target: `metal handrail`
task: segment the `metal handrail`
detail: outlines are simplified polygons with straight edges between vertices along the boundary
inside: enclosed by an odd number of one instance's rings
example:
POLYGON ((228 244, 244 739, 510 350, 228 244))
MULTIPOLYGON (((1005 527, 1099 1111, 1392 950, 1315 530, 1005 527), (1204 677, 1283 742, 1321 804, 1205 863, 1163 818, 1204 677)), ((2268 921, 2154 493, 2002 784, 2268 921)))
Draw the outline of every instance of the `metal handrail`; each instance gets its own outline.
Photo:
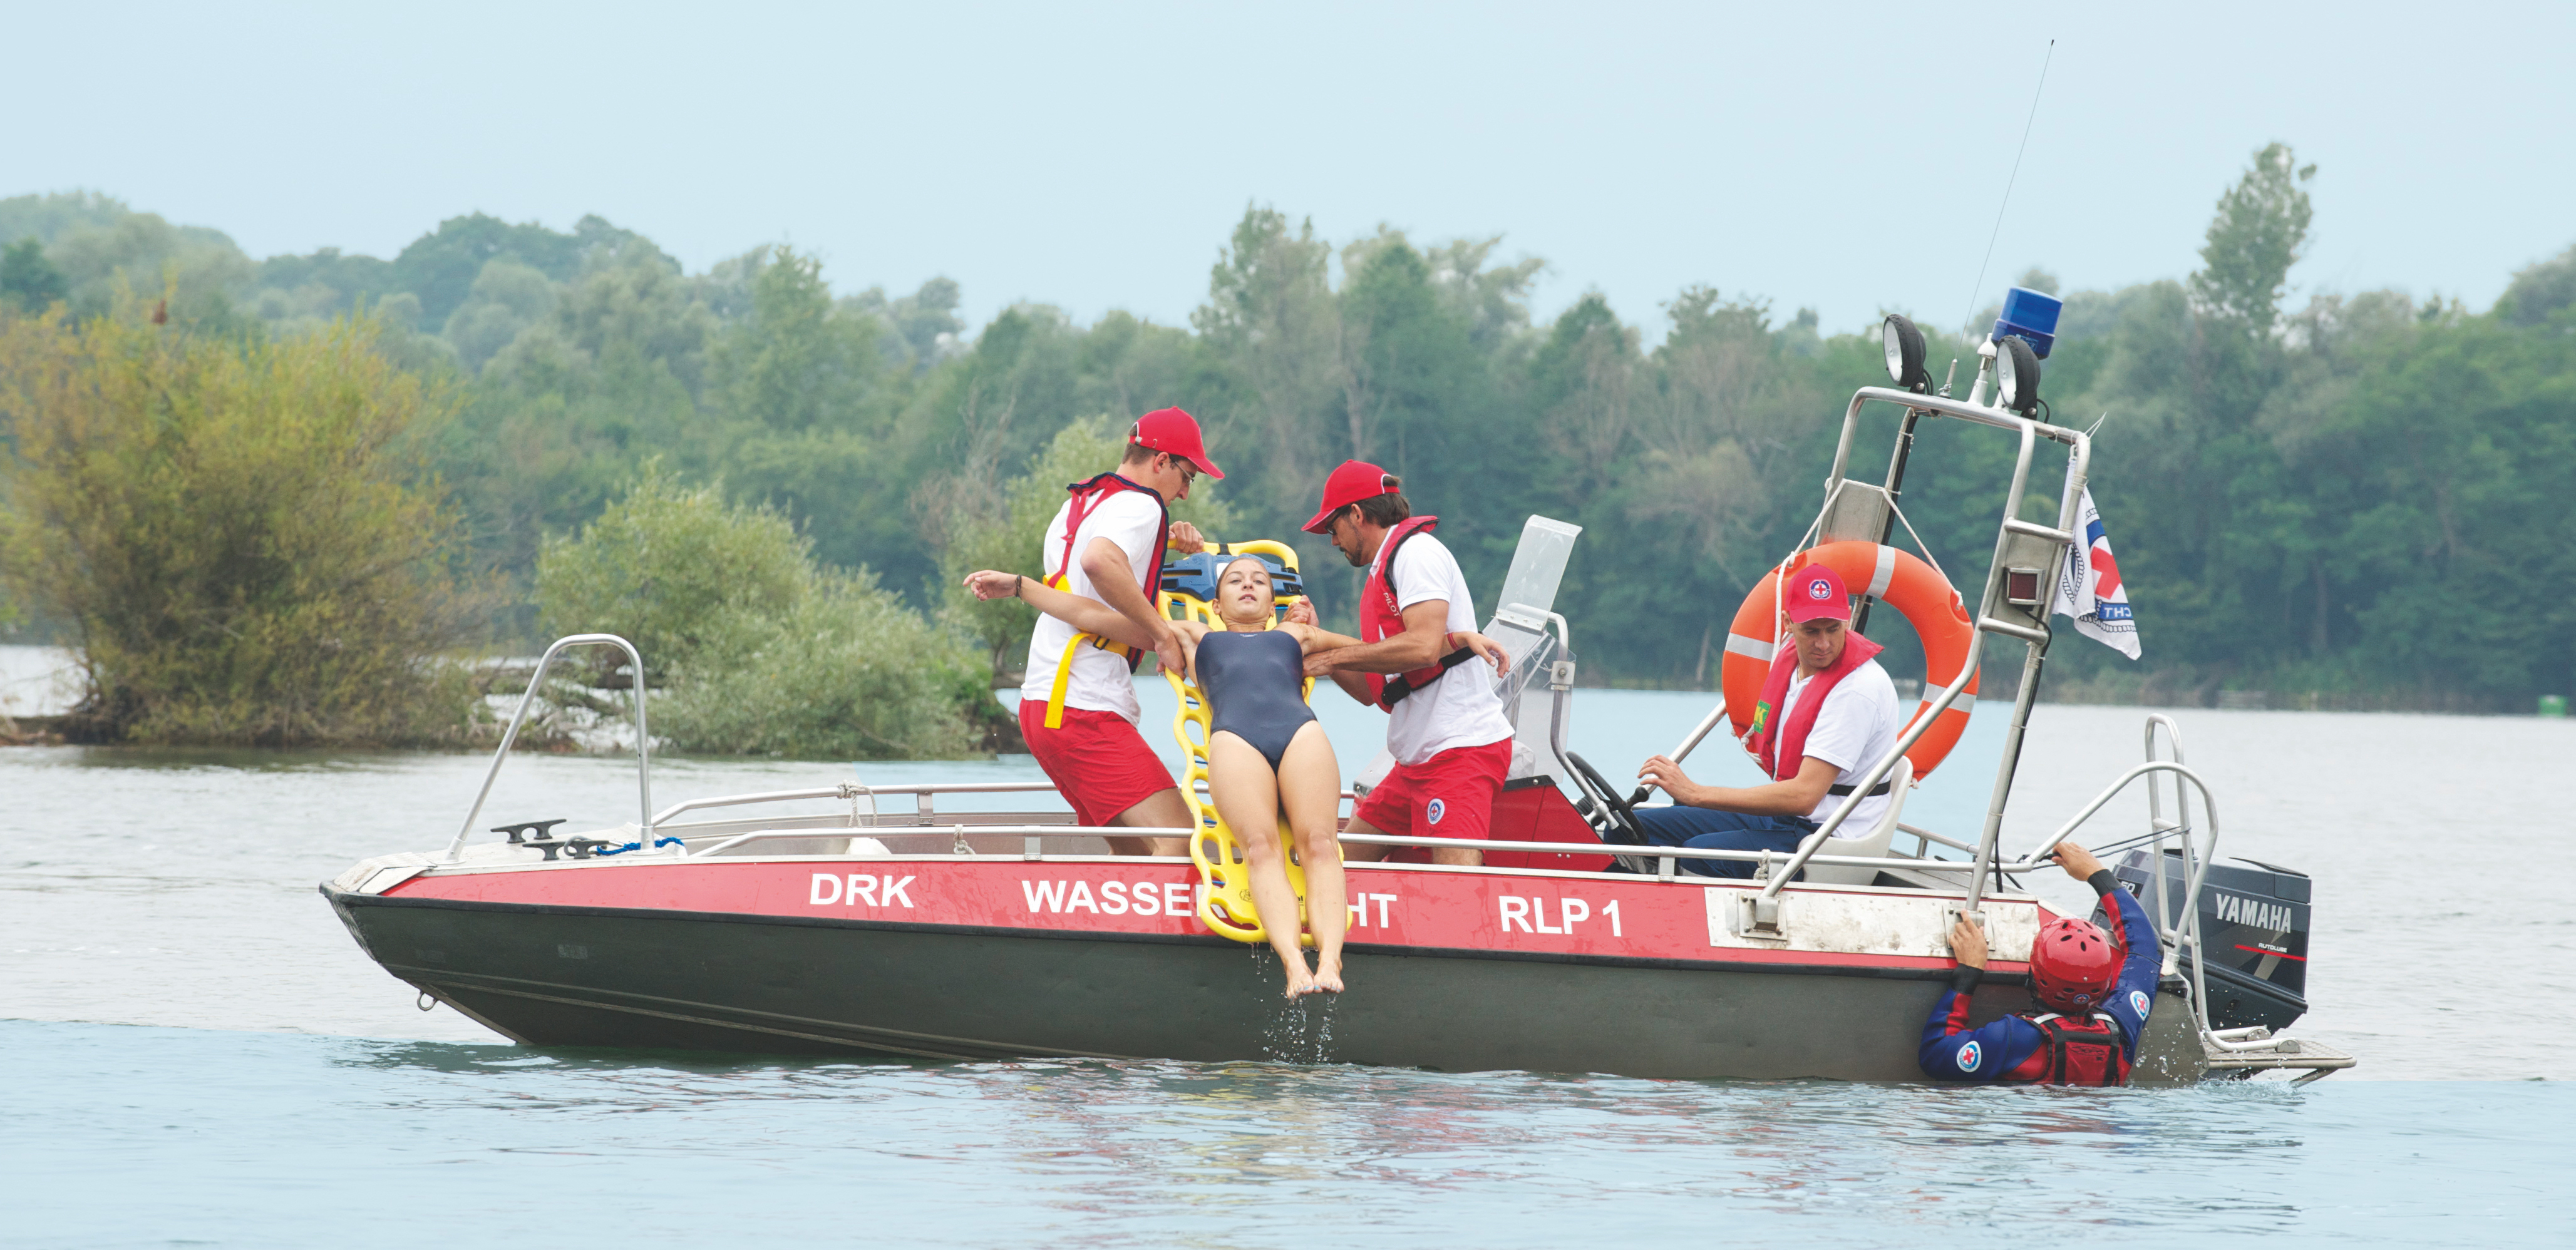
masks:
POLYGON ((833 787, 785 791, 757 792, 687 801, 667 808, 655 816, 655 824, 667 822, 683 812, 728 806, 897 794, 988 793, 1018 793, 1053 792, 1057 788, 1050 782, 1012 782, 1008 783, 938 783, 895 785, 872 785, 860 783, 842 783, 833 787))
MULTIPOLYGON (((1714 850, 1674 846, 1638 846, 1589 843, 1524 842, 1378 834, 1340 834, 1343 843, 1398 847, 1451 848, 1543 854, 1586 855, 1614 854, 1663 861, 1657 880, 1671 881, 1676 860, 1726 861, 1768 865, 1780 862, 1779 851, 1714 850)), ((1965 871, 1970 865, 1953 861, 1933 861, 1896 856, 1885 857, 1817 855, 1811 861, 1826 866, 1894 868, 1909 870, 1965 871)), ((1784 878, 1775 871, 1775 881, 1784 878)))
POLYGON ((600 633, 572 635, 557 639, 543 654, 528 681, 523 696, 508 725, 484 781, 459 830, 441 858, 452 862, 457 858, 474 827, 504 761, 508 758, 515 736, 536 699, 549 666, 560 652, 576 646, 612 645, 625 652, 633 668, 632 703, 635 726, 639 797, 639 851, 649 854, 653 849, 654 816, 649 795, 649 739, 645 706, 645 670, 635 645, 618 635, 600 633))
POLYGON ((1870 402, 1885 402, 1920 411, 1943 415, 2015 433, 2027 432, 2074 448, 2087 439, 2083 432, 2042 422, 2006 411, 1941 396, 1874 386, 1858 389, 1847 407, 1844 432, 1839 440, 1829 480, 1837 481, 1843 478, 1857 424, 1853 420, 1864 405, 1870 402))
MULTIPOLYGON (((993 782, 985 783, 926 783, 879 785, 860 783, 841 783, 834 786, 785 791, 753 792, 692 800, 665 809, 653 818, 657 828, 683 812, 713 808, 776 802, 789 802, 894 795, 924 796, 942 794, 995 793, 1053 793, 1059 790, 1052 782, 993 782)), ((1187 829, 1164 830, 1117 826, 1117 836, 1162 834, 1187 835, 1187 829)), ((1337 797, 1344 802, 1355 802, 1362 796, 1346 788, 1337 797)), ((897 826, 867 826, 874 829, 902 828, 897 826)), ((1074 826, 1053 826, 1060 829, 1074 826)))
MULTIPOLYGON (((1674 869, 1678 860, 1723 861, 1776 866, 1779 852, 1701 849, 1684 847, 1611 847, 1596 843, 1523 842, 1499 840, 1466 840, 1423 835, 1345 834, 1339 839, 1347 843, 1396 847, 1453 848, 1545 854, 1600 855, 1615 852, 1662 860, 1665 868, 1655 879, 1663 883, 1677 880, 1674 869)), ((1022 825, 972 826, 955 824, 926 826, 853 827, 851 835, 880 839, 1022 836, 1026 838, 1084 836, 1188 836, 1189 830, 1176 828, 1022 825)), ((1811 861, 1822 866, 1859 867, 1939 872, 1964 872, 1971 866, 1957 861, 1935 861, 1896 856, 1818 855, 1811 861)), ((805 840, 819 836, 811 829, 752 830, 729 836, 689 855, 690 859, 703 859, 740 845, 765 840, 805 840)), ((1179 857, 1122 857, 1165 863, 1185 862, 1179 857)), ((1711 879, 1705 883, 1716 884, 1726 879, 1711 879)))
POLYGON ((1928 856, 1928 845, 1935 843, 1955 849, 1972 853, 1976 850, 1975 846, 1939 835, 1913 825, 1900 822, 1897 826, 1898 831, 1915 836, 1928 856))
MULTIPOLYGON (((2151 780, 2148 789, 2152 842, 2151 865, 2155 883, 2158 921, 2163 924, 2173 915, 2163 863, 2167 825, 2163 818, 2160 791, 2151 780)), ((2143 727, 2143 754, 2149 760, 2157 759, 2156 740, 2158 726, 2164 727, 2171 742, 2173 763, 2181 764, 2185 759, 2181 730, 2173 719, 2160 713, 2150 713, 2143 727)), ((2187 855, 2190 840, 2189 814, 2177 781, 2176 786, 2176 815, 2179 820, 2171 827, 2180 834, 2187 855)), ((2168 950, 2160 974, 2169 975, 2177 969, 2179 943, 2168 950)))
MULTIPOLYGON (((2213 795, 2205 779, 2177 761, 2150 760, 2130 769, 2010 871, 2029 871, 2128 784, 2140 778, 2168 772, 2175 778, 2178 817, 2188 818, 2181 784, 2186 781, 2198 793, 2209 831, 2195 858, 2187 835, 2181 842, 2190 868, 2181 900, 2183 909, 2179 922, 2161 935, 2166 943, 2168 969, 2186 944, 2193 954, 2191 985, 2194 1019, 2207 1044, 2232 1052, 2272 1048, 2275 1041, 2236 1042, 2217 1036, 2210 1024, 2205 970, 2206 952, 2200 929, 2198 900, 2205 886, 2207 869, 2213 861, 2221 832, 2213 795)), ((2151 868, 2160 881, 2164 872, 2160 852, 2151 868)), ((2187 830, 2188 825, 2176 825, 2175 830, 2187 830)))
MULTIPOLYGON (((2024 857, 2003 867, 2007 871, 2028 871, 2047 865, 2047 856, 2076 829, 2132 782, 2155 773, 2170 773, 2188 782, 2199 792, 2210 826, 2208 850, 2214 852, 2218 831, 2213 798, 2205 781, 2185 765, 2173 761, 2151 760, 2132 767, 2102 791, 2076 815, 2024 857)), ((2187 889, 2188 894, 2196 896, 2200 880, 2196 873, 2187 889)))

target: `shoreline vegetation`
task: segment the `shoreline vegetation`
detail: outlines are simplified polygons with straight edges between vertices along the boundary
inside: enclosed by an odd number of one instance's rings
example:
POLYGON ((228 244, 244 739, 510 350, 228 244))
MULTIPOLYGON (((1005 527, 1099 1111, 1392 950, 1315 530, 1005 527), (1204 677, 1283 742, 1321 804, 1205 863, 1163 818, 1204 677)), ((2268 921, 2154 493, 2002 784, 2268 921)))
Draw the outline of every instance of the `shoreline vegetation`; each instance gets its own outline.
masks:
MULTIPOLYGON (((1215 249, 1206 299, 1182 328, 1112 312, 1085 326, 1045 304, 1018 303, 970 333, 954 282, 836 292, 815 256, 764 245, 692 275, 644 237, 589 216, 565 232, 476 214, 447 220, 389 260, 324 251, 252 260, 218 230, 173 224, 94 192, 0 198, 0 641, 60 643, 83 656, 84 697, 54 730, 77 741, 218 745, 471 747, 490 743, 513 672, 488 656, 531 654, 558 631, 627 632, 651 669, 623 675, 592 654, 543 694, 549 709, 588 716, 619 682, 646 682, 658 737, 680 753, 883 759, 966 755, 1007 746, 1011 727, 989 692, 1011 680, 1032 621, 1023 604, 968 602, 952 585, 966 567, 1037 568, 1037 536, 1068 483, 1110 465, 1127 418, 1174 401, 1200 416, 1229 475, 1175 512, 1220 538, 1281 537, 1298 545, 1326 623, 1348 622, 1357 576, 1296 529, 1325 470, 1349 456, 1401 472, 1478 586, 1497 583, 1527 513, 1583 523, 1587 536, 1560 592, 1577 616, 1587 680, 1618 687, 1710 688, 1733 605, 1807 524, 1843 397, 1884 379, 1874 325, 1838 334, 1749 293, 1683 285, 1647 327, 1588 294, 1544 324, 1529 309, 1539 258, 1500 259, 1500 237, 1420 243, 1389 227, 1337 245, 1280 211, 1254 204, 1215 249)), ((2098 428, 2095 488, 2142 631, 2141 664, 2064 634, 2041 692, 2046 701, 2523 713, 2576 687, 2576 516, 2576 247, 2523 269, 2492 309, 2391 291, 2291 293, 2317 170, 2272 144, 2220 193, 2195 272, 2114 291, 2070 291, 2042 392, 2058 422, 2098 428)), ((1942 427, 1925 440, 1903 499, 1911 523, 1961 586, 1979 582, 1992 542, 1990 484, 2010 445, 1942 427)), ((1992 312, 1934 340, 1935 370, 1971 352, 1992 312)), ((1890 671, 1915 672, 1920 646, 1890 629, 1890 671)))

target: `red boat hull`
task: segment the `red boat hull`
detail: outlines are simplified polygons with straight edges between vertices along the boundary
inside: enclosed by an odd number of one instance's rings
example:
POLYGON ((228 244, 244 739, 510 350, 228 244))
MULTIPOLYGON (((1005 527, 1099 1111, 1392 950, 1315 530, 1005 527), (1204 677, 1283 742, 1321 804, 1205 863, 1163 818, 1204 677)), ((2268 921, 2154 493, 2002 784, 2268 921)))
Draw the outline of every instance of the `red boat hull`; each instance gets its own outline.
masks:
MULTIPOLYGON (((1206 933, 1195 919, 1195 871, 1182 863, 971 857, 607 861, 437 871, 373 895, 325 889, 360 943, 390 971, 514 1039, 533 1044, 810 1053, 864 1052, 948 1059, 1071 1056, 1336 1061, 1455 1070, 1597 1071, 1652 1077, 1915 1079, 1914 1041, 1951 965, 1941 957, 1725 946, 1710 895, 1742 888, 1608 875, 1353 865, 1348 993, 1294 1008, 1282 1003, 1276 957, 1206 933)), ((1979 1008, 1995 1015, 2025 1005, 2026 992, 1990 981, 1979 1008)), ((1800 891, 1790 901, 1823 909, 1832 893, 1885 902, 1899 891, 1800 891)))

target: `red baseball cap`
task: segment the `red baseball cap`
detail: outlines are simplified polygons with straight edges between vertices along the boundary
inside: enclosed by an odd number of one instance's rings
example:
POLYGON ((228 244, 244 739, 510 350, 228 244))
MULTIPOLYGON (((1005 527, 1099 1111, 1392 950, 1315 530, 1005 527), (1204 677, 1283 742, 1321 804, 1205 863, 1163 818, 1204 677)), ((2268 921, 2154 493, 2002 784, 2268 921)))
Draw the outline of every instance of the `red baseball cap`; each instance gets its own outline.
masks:
POLYGON ((1225 475, 1209 458, 1205 449, 1200 426, 1192 416, 1179 407, 1168 407, 1147 413, 1138 419, 1131 430, 1128 443, 1186 459, 1211 479, 1223 479, 1225 475))
POLYGON ((1784 575, 1787 604, 1785 609, 1793 624, 1824 618, 1851 621, 1852 613, 1846 584, 1837 572, 1821 564, 1809 564, 1784 575))
POLYGON ((1306 532, 1320 534, 1327 532, 1329 519, 1341 509, 1365 499, 1399 492, 1394 478, 1377 465, 1355 460, 1346 460, 1329 474, 1323 493, 1320 510, 1303 528, 1306 532))

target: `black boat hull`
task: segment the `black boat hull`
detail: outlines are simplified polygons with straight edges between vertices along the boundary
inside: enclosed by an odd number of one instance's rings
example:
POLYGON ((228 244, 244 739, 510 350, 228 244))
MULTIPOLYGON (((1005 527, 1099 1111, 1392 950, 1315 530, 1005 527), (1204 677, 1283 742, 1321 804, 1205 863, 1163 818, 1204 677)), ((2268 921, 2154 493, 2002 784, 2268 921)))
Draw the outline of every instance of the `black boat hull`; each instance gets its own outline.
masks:
MULTIPOLYGON (((371 896, 324 890, 358 942, 390 972, 512 1039, 534 1045, 967 1060, 1073 1056, 1354 1063, 1458 1071, 1606 1072, 1639 1077, 1921 1081, 1915 1044, 1947 974, 1919 969, 1765 965, 1760 967, 1352 945, 1347 956, 1352 993, 1296 1008, 1281 1001, 1281 973, 1270 953, 1211 936, 1120 935, 371 896)), ((1990 984, 1977 995, 1981 1020, 2029 1005, 2025 989, 1990 984)))

